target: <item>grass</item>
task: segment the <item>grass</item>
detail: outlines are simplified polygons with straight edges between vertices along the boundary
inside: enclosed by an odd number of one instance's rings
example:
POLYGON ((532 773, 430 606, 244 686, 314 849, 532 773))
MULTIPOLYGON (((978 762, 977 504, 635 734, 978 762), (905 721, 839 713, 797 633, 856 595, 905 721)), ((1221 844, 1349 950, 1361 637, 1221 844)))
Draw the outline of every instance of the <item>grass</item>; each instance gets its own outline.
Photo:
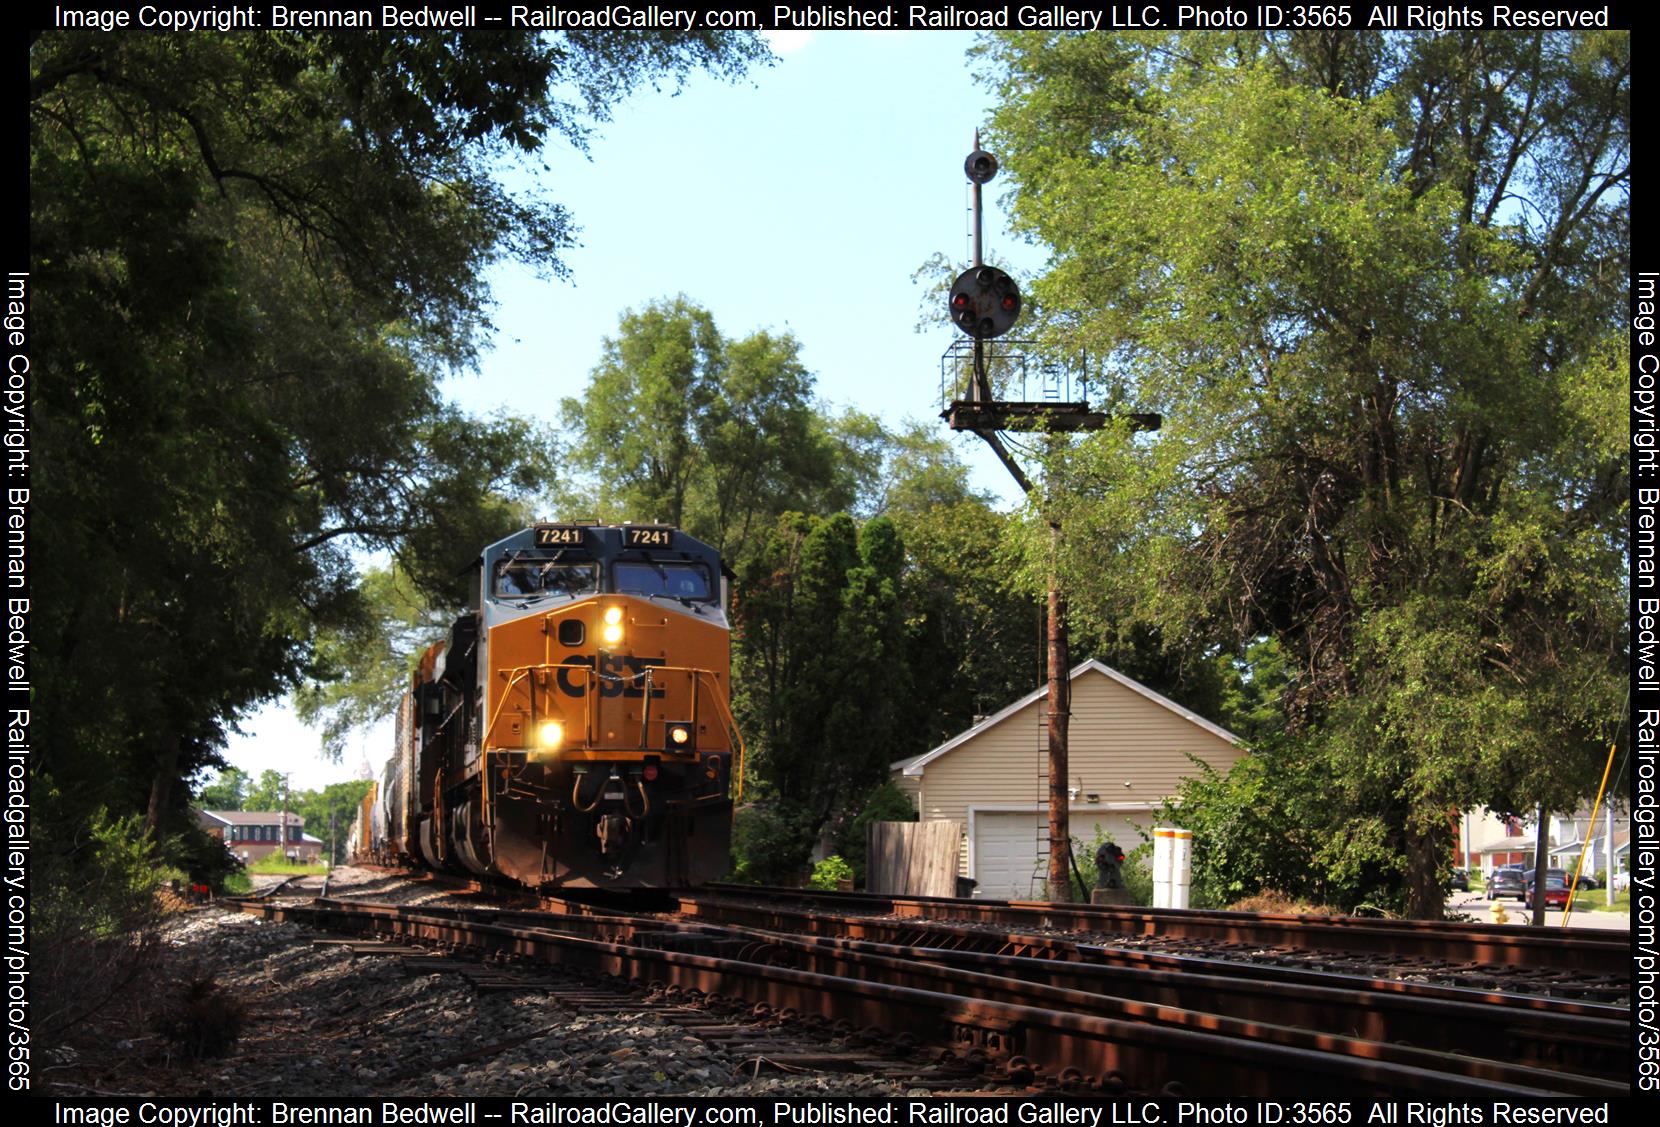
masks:
POLYGON ((1605 891, 1601 889, 1588 890, 1575 897, 1573 908, 1575 914, 1586 911, 1620 912, 1629 913, 1631 909, 1630 900, 1630 888, 1615 894, 1613 905, 1605 904, 1605 891))
POLYGON ((270 855, 247 864, 246 871, 253 874, 293 876, 300 875, 321 875, 328 872, 328 866, 320 862, 312 864, 291 863, 274 855, 270 855))

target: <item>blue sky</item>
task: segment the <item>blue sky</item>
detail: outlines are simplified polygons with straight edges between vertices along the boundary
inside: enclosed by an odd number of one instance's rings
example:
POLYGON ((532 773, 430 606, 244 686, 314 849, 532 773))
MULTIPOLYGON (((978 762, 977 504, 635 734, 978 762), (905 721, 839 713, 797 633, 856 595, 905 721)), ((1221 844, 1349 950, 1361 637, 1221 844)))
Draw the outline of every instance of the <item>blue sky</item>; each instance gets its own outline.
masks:
MULTIPOLYGON (((566 255, 570 280, 543 282, 519 266, 494 271, 497 335, 478 372, 448 380, 446 393, 471 412, 511 411, 556 421, 560 399, 579 394, 623 310, 681 293, 710 310, 723 333, 737 338, 759 329, 793 332, 824 400, 877 414, 893 426, 909 418, 936 421, 940 357, 956 333, 944 324, 918 334, 922 289, 910 276, 936 250, 967 263, 968 197, 961 166, 992 99, 973 79, 966 55, 974 36, 953 32, 782 33, 773 40, 778 62, 732 84, 695 76, 678 95, 646 89, 632 96, 595 132, 587 159, 564 146, 545 154, 539 185, 572 212, 581 244, 566 255)), ((365 760, 378 770, 390 749, 390 727, 360 733, 338 766, 321 760, 317 735, 294 720, 284 700, 249 718, 226 752, 231 763, 256 775, 267 767, 289 772, 295 790, 355 777, 365 760)), ((1042 266, 1043 255, 1006 235, 995 180, 986 194, 986 252, 1028 272, 1042 266)), ((978 439, 957 438, 979 485, 1012 500, 1013 485, 978 439)))

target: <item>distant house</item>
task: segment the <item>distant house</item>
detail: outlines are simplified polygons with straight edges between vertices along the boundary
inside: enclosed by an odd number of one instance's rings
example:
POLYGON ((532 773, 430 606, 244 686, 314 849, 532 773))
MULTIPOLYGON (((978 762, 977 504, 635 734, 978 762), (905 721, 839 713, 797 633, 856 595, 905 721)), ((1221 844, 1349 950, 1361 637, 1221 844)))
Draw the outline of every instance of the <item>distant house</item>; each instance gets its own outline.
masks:
MULTIPOLYGON (((1610 812, 1605 806, 1593 821, 1589 804, 1572 815, 1549 815, 1546 824, 1546 847, 1550 866, 1572 870, 1579 865, 1582 851, 1585 855, 1583 872, 1601 874, 1608 870, 1608 825, 1612 822, 1613 872, 1628 869, 1630 817, 1621 805, 1610 812)), ((1526 818, 1498 816, 1478 808, 1454 821, 1459 838, 1455 848, 1455 864, 1475 864, 1478 856, 1480 869, 1489 876, 1496 867, 1509 864, 1533 866, 1538 840, 1536 820, 1526 818)))
POLYGON ((322 854, 323 841, 303 832, 304 818, 290 811, 286 816, 286 836, 279 832, 284 816, 281 811, 197 811, 199 824, 225 842, 227 849, 243 862, 256 861, 282 849, 290 860, 302 863, 315 863, 322 854))
MULTIPOLYGON (((960 822, 966 830, 958 871, 979 883, 975 895, 997 898, 1029 898, 1043 894, 1046 877, 1048 786, 1046 687, 1042 686, 925 754, 891 764, 892 778, 913 800, 923 821, 942 819, 960 822)), ((1068 784, 1072 838, 1087 844, 1099 830, 1128 851, 1150 837, 1158 809, 1186 777, 1201 773, 1189 755, 1225 774, 1245 753, 1236 736, 1100 662, 1092 659, 1072 669, 1068 784)))

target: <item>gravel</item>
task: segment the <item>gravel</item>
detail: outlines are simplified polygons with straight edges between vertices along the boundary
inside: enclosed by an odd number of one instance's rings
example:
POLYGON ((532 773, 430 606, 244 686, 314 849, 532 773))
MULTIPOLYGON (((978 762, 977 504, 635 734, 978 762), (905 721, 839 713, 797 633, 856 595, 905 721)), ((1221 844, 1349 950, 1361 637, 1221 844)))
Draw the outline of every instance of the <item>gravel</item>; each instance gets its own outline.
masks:
MULTIPOLYGON (((866 1075, 773 1071, 738 1047, 705 1040, 649 1009, 578 1013, 543 990, 481 991, 457 971, 411 972, 397 956, 359 955, 337 943, 312 945, 321 935, 295 924, 267 922, 228 907, 208 907, 171 915, 161 929, 166 957, 140 993, 83 1028, 77 1046, 55 1050, 47 1089, 63 1095, 89 1094, 329 1097, 362 1096, 500 1096, 555 1098, 563 1096, 899 1096, 904 1088, 866 1075), (188 1060, 177 1040, 159 1031, 166 1015, 177 1012, 190 982, 218 985, 196 994, 233 1000, 243 1011, 241 1035, 234 1039, 212 1032, 208 1039, 223 1055, 188 1060)), ((329 894, 407 904, 488 902, 375 873, 343 868, 330 877, 329 894)), ((208 1028, 225 1007, 208 1003, 208 1028)), ((315 895, 318 878, 310 878, 302 891, 315 895)))

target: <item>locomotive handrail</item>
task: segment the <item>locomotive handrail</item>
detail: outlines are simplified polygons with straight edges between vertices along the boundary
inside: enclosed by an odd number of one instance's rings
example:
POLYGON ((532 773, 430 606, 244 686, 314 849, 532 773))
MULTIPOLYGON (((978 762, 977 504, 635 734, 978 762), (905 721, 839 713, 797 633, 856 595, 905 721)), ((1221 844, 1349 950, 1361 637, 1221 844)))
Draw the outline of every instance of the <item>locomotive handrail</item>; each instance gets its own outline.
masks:
MULTIPOLYGON (((696 709, 699 685, 707 680, 708 696, 715 704, 717 717, 735 755, 734 785, 732 799, 735 807, 742 797, 745 779, 746 749, 739 729, 728 705, 722 700, 716 676, 713 671, 696 667, 663 665, 650 667, 626 677, 605 673, 594 667, 577 667, 585 672, 588 684, 583 695, 585 742, 592 745, 592 701, 595 696, 593 689, 597 681, 644 681, 649 693, 652 671, 688 673, 691 677, 694 714, 696 709)), ((573 667, 546 662, 541 664, 515 667, 507 671, 508 679, 485 730, 480 749, 481 819, 485 830, 493 836, 493 804, 489 761, 494 733, 502 712, 513 689, 521 681, 530 680, 530 703, 532 724, 535 716, 535 672, 572 669, 573 667)), ((649 695, 643 708, 643 717, 649 718, 649 695)), ((642 747, 646 725, 650 719, 642 719, 642 747)))

